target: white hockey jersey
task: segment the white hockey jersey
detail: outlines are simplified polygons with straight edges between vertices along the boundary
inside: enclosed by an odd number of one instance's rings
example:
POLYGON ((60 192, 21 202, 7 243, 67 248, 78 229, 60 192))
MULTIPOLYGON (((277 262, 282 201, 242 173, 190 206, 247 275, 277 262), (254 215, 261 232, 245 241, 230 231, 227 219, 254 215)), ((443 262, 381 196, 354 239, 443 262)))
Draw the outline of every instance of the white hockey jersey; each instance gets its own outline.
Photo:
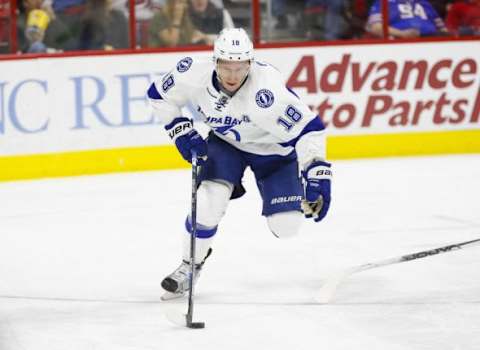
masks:
POLYGON ((291 91, 286 87, 283 79, 277 69, 268 64, 260 62, 253 62, 248 77, 242 87, 231 97, 219 89, 213 62, 205 59, 198 60, 187 57, 179 62, 175 68, 153 84, 154 94, 150 88, 148 96, 156 115, 163 123, 168 124, 181 115, 180 108, 187 105, 197 111, 203 120, 214 132, 219 137, 240 150, 261 155, 286 155, 292 152, 297 139, 308 132, 318 135, 312 144, 303 143, 307 149, 304 153, 312 153, 308 158, 325 158, 323 127, 316 114, 291 91))

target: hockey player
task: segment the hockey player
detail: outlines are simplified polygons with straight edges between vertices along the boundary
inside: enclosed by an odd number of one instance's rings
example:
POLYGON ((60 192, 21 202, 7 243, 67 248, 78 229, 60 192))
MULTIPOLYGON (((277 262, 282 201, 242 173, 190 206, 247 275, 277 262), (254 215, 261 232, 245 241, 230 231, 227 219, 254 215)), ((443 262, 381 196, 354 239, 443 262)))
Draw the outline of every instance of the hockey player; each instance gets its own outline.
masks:
MULTIPOLYGON (((230 200, 240 197, 246 192, 241 183, 246 167, 250 167, 254 173, 263 202, 262 215, 266 216, 269 228, 276 237, 283 238, 298 234, 303 214, 318 222, 324 218, 330 206, 331 166, 325 159, 325 130, 321 120, 286 86, 279 72, 272 65, 254 60, 253 45, 245 31, 239 28, 223 29, 214 45, 213 60, 203 60, 187 57, 179 61, 175 68, 149 87, 147 94, 155 113, 165 123, 165 128, 184 159, 191 162, 192 150, 196 151, 201 166, 197 196, 197 237, 194 282, 197 280, 205 260, 210 254, 212 241, 230 200), (196 131, 192 120, 181 115, 180 108, 188 104, 194 107, 211 130, 206 140, 196 131)), ((190 217, 186 216, 183 259, 179 267, 162 281, 162 286, 167 292, 163 299, 184 295, 189 288, 188 278, 190 255, 189 245, 192 228, 190 217)))

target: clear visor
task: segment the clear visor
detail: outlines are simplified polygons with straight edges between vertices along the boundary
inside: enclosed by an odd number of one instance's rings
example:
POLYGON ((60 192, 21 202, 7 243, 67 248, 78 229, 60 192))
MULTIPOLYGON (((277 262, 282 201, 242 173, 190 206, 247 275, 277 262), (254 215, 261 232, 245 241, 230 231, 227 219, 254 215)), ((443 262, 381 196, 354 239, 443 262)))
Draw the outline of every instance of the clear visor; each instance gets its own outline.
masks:
POLYGON ((250 69, 250 64, 251 64, 249 60, 245 61, 228 61, 219 59, 217 62, 216 67, 217 74, 219 78, 222 82, 234 82, 243 81, 247 75, 250 69))

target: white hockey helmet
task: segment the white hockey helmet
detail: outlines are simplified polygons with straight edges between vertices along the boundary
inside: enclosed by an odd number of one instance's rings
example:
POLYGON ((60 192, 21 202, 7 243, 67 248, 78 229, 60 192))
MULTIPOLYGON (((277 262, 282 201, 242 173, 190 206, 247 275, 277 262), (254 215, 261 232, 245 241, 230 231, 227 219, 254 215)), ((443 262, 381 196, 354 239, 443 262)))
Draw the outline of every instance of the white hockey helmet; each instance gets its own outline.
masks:
POLYGON ((253 61, 254 57, 253 52, 253 45, 248 35, 244 29, 240 28, 226 28, 221 31, 214 43, 214 51, 213 58, 215 64, 219 59, 229 61, 253 61))

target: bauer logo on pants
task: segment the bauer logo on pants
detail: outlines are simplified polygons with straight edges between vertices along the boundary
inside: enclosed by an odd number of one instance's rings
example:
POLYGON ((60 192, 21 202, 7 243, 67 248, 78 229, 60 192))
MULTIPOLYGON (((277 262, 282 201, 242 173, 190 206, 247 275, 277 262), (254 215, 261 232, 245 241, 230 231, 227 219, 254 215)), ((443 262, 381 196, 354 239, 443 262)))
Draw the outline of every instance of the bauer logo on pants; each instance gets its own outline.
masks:
POLYGON ((271 203, 272 205, 284 203, 301 201, 302 200, 302 196, 284 196, 282 197, 276 197, 271 200, 271 203))

